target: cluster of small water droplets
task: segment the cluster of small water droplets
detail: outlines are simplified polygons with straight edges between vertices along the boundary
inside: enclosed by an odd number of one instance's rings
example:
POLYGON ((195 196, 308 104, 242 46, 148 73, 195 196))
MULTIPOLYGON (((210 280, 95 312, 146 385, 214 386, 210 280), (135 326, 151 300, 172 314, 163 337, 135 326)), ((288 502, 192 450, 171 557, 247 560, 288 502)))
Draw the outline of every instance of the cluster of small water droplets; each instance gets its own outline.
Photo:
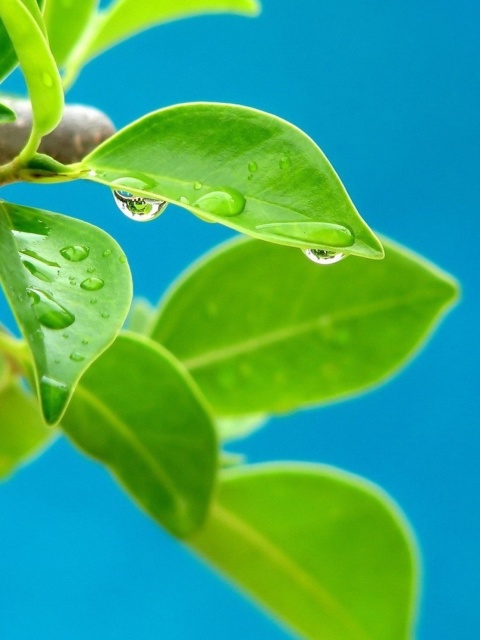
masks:
POLYGON ((124 190, 114 190, 113 194, 115 202, 124 215, 133 220, 143 222, 151 221, 161 215, 166 208, 168 203, 166 201, 153 199, 141 196, 136 196, 129 192, 124 190))
POLYGON ((306 250, 302 250, 309 260, 317 264, 326 265, 334 264, 342 260, 347 256, 341 252, 325 250, 321 249, 308 249, 306 250))

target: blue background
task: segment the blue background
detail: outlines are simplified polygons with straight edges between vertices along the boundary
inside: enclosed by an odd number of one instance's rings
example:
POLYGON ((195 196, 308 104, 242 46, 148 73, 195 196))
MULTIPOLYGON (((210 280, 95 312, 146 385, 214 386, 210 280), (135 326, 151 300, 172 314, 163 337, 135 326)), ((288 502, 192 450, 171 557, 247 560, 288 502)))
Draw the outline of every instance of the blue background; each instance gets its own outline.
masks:
MULTIPOLYGON (((277 419, 244 444, 250 460, 290 459, 327 462, 372 479, 392 494, 412 520, 424 552, 424 587, 418 639, 480 638, 479 577, 479 434, 477 377, 479 354, 478 254, 480 99, 478 4, 472 0, 385 2, 337 0, 265 0, 263 15, 255 20, 232 16, 214 16, 175 22, 137 37, 90 63, 71 93, 70 100, 92 103, 107 111, 120 127, 151 110, 178 102, 204 100, 241 103, 272 112, 298 125, 317 141, 336 168, 363 216, 375 228, 416 250, 455 275, 463 284, 463 299, 418 358, 392 382, 357 400, 277 419)), ((199 639, 286 640, 288 634, 248 604, 137 510, 100 467, 78 455, 65 441, 59 441, 42 457, 0 488, 0 637, 4 640, 97 638, 103 640, 199 639)), ((100 224, 120 242, 131 261, 137 293, 156 301, 168 284, 190 261, 229 235, 228 231, 204 224, 173 206, 153 225, 136 225, 122 217, 107 190, 94 185, 10 186, 8 196, 15 201, 64 212, 100 224)))

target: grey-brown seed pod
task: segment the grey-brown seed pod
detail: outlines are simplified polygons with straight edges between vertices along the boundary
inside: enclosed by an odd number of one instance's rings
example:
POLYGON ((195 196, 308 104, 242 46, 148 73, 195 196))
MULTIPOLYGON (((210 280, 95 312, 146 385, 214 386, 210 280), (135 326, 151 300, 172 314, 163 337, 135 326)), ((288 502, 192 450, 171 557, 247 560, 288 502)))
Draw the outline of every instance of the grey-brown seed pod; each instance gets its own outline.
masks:
MULTIPOLYGON (((115 132, 115 127, 109 118, 101 111, 92 107, 74 104, 65 106, 62 120, 55 130, 43 138, 38 151, 48 155, 64 165, 79 162, 90 152, 115 132)), ((0 164, 4 164, 12 160, 21 150, 28 139, 32 123, 31 106, 28 100, 1 97, 2 103, 11 108, 17 115, 16 121, 0 125, 0 164)))

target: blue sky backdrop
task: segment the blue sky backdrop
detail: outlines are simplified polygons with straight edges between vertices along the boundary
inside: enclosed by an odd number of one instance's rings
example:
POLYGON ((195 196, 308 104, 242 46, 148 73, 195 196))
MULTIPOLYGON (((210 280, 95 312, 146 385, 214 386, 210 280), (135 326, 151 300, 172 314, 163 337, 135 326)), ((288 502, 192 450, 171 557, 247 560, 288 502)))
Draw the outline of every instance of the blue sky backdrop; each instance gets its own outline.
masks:
MULTIPOLYGON (((265 0, 261 17, 212 16, 175 22, 136 37, 90 63, 69 95, 70 101, 94 104, 109 113, 119 128, 154 109, 180 102, 203 100, 243 104, 266 110, 293 122, 317 141, 336 168, 362 215, 372 227, 421 253, 458 278, 463 287, 463 301, 443 323, 419 358, 392 382, 357 400, 279 418, 242 445, 251 461, 283 459, 325 462, 365 476, 385 488, 400 504, 414 525, 424 554, 424 584, 418 640, 477 640, 480 636, 479 478, 478 339, 479 314, 478 221, 480 211, 479 148, 480 49, 478 31, 480 8, 472 0, 405 0, 401 3, 342 0, 265 0)), ((0 487, 0 633, 1 640, 154 640, 225 640, 286 640, 291 636, 246 602, 140 513, 103 470, 78 454, 68 443, 59 440, 43 457, 0 487)), ((4 191, 13 201, 69 214, 102 225, 121 243, 132 264, 136 293, 156 301, 174 277, 198 256, 231 234, 217 225, 207 225, 173 206, 155 223, 140 226, 122 217, 107 189, 88 184, 54 186, 13 186, 4 191)), ((21 86, 17 75, 8 82, 11 89, 21 86)))

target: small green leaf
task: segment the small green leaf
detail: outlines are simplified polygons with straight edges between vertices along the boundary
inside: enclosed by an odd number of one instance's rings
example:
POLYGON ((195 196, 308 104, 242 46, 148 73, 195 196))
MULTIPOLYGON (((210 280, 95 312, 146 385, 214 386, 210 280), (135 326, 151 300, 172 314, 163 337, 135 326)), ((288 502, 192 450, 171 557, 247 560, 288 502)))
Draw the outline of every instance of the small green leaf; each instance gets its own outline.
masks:
POLYGON ((119 42, 141 31, 163 23, 205 13, 238 13, 248 15, 257 15, 260 7, 257 0, 161 0, 116 0, 106 9, 98 14, 90 29, 74 51, 71 57, 67 62, 67 82, 74 78, 86 61, 119 42))
MULTIPOLYGON (((0 82, 15 68, 18 63, 18 59, 10 38, 2 20, 0 20, 0 82)), ((40 0, 38 2, 37 10, 32 10, 32 3, 36 0, 23 0, 25 7, 30 10, 30 11, 41 30, 43 20, 40 11, 38 11, 38 6, 40 6, 44 3, 40 0)))
POLYGON ((0 124, 5 123, 14 122, 17 118, 17 116, 15 112, 7 106, 1 103, 0 104, 0 124))
POLYGON ((383 381, 405 364, 419 348, 457 297, 457 286, 450 277, 419 257, 385 240, 386 256, 382 262, 350 258, 331 266, 314 265, 300 251, 250 240, 229 242, 202 260, 174 285, 162 304, 151 334, 153 338, 163 344, 184 363, 219 416, 285 412, 357 393, 383 381))
POLYGON ((245 415, 247 416, 235 417, 225 417, 217 420, 217 426, 220 438, 223 441, 229 441, 247 437, 252 433, 262 427, 267 423, 269 416, 265 415, 245 415))
POLYGON ((275 243, 308 249, 314 248, 379 259, 384 256, 381 244, 360 217, 334 170, 316 144, 296 127, 277 117, 249 108, 222 104, 194 103, 171 107, 149 114, 117 133, 84 159, 83 165, 90 170, 83 177, 135 194, 175 203, 210 222, 218 222, 246 234, 275 243))
POLYGON ((12 43, 24 74, 32 106, 34 137, 40 138, 54 129, 61 119, 63 104, 63 90, 60 76, 43 31, 43 20, 35 2, 29 0, 28 7, 20 0, 11 0, 0 3, 0 17, 12 43), (30 11, 34 6, 39 14, 32 15, 30 11))
POLYGON ((83 35, 93 16, 98 4, 98 0, 48 0, 45 10, 44 16, 48 34, 50 46, 53 54, 59 67, 63 66, 75 46, 83 35))
POLYGON ((110 345, 116 336, 127 314, 131 299, 131 279, 129 269, 122 251, 115 241, 103 231, 87 223, 54 213, 7 203, 0 203, 0 279, 6 295, 33 356, 39 394, 45 418, 49 424, 59 420, 80 377, 97 356, 110 345))
POLYGON ((23 464, 32 456, 36 454, 44 447, 54 439, 55 433, 52 429, 45 426, 38 403, 15 383, 11 384, 0 390, 0 478, 4 478, 15 470, 19 465, 23 464))
POLYGON ((62 421, 62 428, 84 452, 105 464, 143 509, 174 535, 182 537, 190 533, 201 524, 205 516, 213 486, 217 465, 216 437, 212 422, 203 400, 192 381, 173 357, 153 342, 134 334, 122 334, 85 374, 78 386, 68 410, 62 421))
POLYGON ((227 472, 206 524, 189 542, 193 548, 250 595, 257 599, 276 617, 302 636, 311 640, 406 640, 411 638, 416 594, 416 553, 409 527, 396 507, 383 492, 355 476, 322 466, 277 464, 227 472))

